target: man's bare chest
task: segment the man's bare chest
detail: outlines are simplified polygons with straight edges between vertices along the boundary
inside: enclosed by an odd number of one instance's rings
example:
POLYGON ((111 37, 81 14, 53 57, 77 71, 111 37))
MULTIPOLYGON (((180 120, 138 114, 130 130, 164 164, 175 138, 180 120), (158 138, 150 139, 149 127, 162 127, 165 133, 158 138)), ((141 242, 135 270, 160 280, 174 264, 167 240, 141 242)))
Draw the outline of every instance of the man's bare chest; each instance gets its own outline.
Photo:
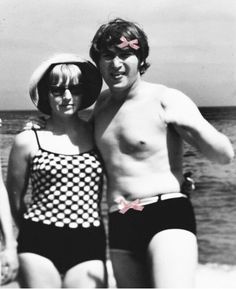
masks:
POLYGON ((112 146, 114 149, 118 149, 125 153, 129 153, 143 151, 149 151, 159 146, 161 142, 165 141, 166 127, 161 116, 160 112, 152 107, 147 108, 142 105, 136 105, 133 107, 125 106, 116 111, 112 110, 101 113, 95 120, 95 135, 97 144, 104 149, 104 147, 110 150, 112 146))

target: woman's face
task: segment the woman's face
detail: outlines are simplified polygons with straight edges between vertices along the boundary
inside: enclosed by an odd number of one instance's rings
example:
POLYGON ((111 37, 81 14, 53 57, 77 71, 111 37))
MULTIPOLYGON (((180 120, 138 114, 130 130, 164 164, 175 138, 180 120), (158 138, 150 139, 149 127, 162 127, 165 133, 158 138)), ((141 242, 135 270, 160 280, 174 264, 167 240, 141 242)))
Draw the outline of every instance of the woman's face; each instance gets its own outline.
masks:
POLYGON ((49 99, 51 107, 52 113, 63 115, 67 116, 72 115, 77 112, 81 104, 82 96, 82 89, 80 84, 71 84, 67 85, 52 85, 50 86, 49 99))
POLYGON ((76 113, 80 108, 83 95, 83 89, 79 79, 81 75, 81 70, 77 67, 68 68, 67 75, 60 75, 60 71, 59 74, 57 65, 54 69, 54 74, 50 82, 49 89, 49 100, 52 112, 57 115, 66 116, 70 116, 76 113))

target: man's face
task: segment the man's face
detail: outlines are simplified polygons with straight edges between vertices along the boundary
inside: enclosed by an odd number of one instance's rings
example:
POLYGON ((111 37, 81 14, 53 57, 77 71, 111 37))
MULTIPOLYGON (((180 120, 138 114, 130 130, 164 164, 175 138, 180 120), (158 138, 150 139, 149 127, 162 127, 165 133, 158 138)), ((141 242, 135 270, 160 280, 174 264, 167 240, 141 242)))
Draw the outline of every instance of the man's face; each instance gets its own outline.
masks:
POLYGON ((131 87, 135 82, 139 78, 140 74, 138 69, 139 61, 136 55, 132 53, 129 49, 124 49, 110 48, 101 54, 99 65, 100 71, 106 83, 111 91, 120 91, 125 90, 131 87))

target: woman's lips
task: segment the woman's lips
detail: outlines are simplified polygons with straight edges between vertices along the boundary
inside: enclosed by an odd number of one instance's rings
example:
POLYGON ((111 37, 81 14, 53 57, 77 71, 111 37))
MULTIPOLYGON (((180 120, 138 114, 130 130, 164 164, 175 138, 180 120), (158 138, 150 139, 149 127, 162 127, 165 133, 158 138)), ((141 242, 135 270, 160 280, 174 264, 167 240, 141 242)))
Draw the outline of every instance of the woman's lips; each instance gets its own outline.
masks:
POLYGON ((62 104, 61 107, 73 107, 75 105, 71 104, 62 104))

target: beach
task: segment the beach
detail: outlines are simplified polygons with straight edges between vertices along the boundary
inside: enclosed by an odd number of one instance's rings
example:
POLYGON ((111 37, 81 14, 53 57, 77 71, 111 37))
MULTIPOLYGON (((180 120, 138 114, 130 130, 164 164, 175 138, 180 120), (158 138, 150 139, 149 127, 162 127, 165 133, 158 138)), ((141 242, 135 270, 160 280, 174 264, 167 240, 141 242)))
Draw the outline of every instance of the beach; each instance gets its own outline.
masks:
MULTIPOLYGON (((191 200, 193 204, 197 221, 199 253, 199 263, 196 276, 196 288, 236 288, 236 193, 235 195, 236 187, 235 176, 236 158, 230 165, 222 166, 208 161, 195 149, 189 146, 185 146, 184 151, 184 171, 192 171, 196 184, 196 189, 191 195, 191 200)), ((25 124, 26 120, 36 116, 35 111, 1 111, 0 116, 3 122, 0 135, 1 141, 1 157, 4 180, 6 177, 7 163, 10 150, 15 134, 19 132, 25 124)), ((232 108, 208 108, 203 112, 207 119, 217 128, 228 136, 232 142, 236 151, 236 107, 232 108)), ((1 287, 5 288, 19 288, 18 282, 13 282, 1 287)), ((114 279, 110 273, 110 287, 115 288, 114 279)))
MULTIPOLYGON (((223 265, 209 264, 199 264, 198 267, 196 277, 196 281, 195 288, 236 288, 236 266, 223 265)), ((18 282, 12 282, 1 287, 4 288, 20 288, 18 282)), ((110 288, 116 288, 115 285, 114 281, 113 276, 110 276, 110 288)))
POLYGON ((236 266, 223 265, 213 264, 208 264, 204 265, 200 264, 199 263, 196 278, 196 288, 236 288, 236 266))
MULTIPOLYGON (((0 0, 0 39, 0 61, 2 69, 0 76, 0 158, 3 178, 6 183, 9 154, 15 137, 23 128, 27 122, 41 115, 30 100, 28 89, 30 76, 39 63, 56 53, 72 53, 90 60, 89 49, 96 30, 104 23, 117 17, 137 23, 145 32, 149 44, 147 64, 152 66, 142 76, 143 80, 152 83, 159 83, 167 87, 178 90, 189 96, 198 107, 203 116, 218 130, 227 136, 232 143, 236 155, 236 58, 235 54, 236 0, 191 0, 153 0, 119 1, 97 0, 82 1, 48 0, 44 1, 30 0, 0 0)), ((189 195, 196 218, 198 251, 198 264, 196 273, 195 288, 236 288, 236 156, 229 165, 221 165, 210 161, 194 147, 184 141, 183 148, 183 174, 190 172, 195 182, 195 189, 189 195)), ((107 202, 104 189, 102 204, 102 214, 106 227, 108 222, 107 213, 107 202)), ((111 263, 108 259, 109 288, 116 288, 111 263)), ((143 46, 143 41, 140 37, 136 54, 144 56, 143 51, 148 49, 143 46)), ((20 288, 18 280, 5 285, 0 284, 0 288, 20 288)), ((31 182, 29 185, 25 201, 30 203, 31 191, 31 182)), ((87 119, 91 111, 85 110, 80 113, 87 119)), ((3 247, 0 229, 0 252, 3 247)), ((106 89, 108 85, 104 84, 101 91, 106 89)), ((143 117, 141 112, 138 124, 143 117)), ((181 259, 178 265, 181 266, 181 259)))

